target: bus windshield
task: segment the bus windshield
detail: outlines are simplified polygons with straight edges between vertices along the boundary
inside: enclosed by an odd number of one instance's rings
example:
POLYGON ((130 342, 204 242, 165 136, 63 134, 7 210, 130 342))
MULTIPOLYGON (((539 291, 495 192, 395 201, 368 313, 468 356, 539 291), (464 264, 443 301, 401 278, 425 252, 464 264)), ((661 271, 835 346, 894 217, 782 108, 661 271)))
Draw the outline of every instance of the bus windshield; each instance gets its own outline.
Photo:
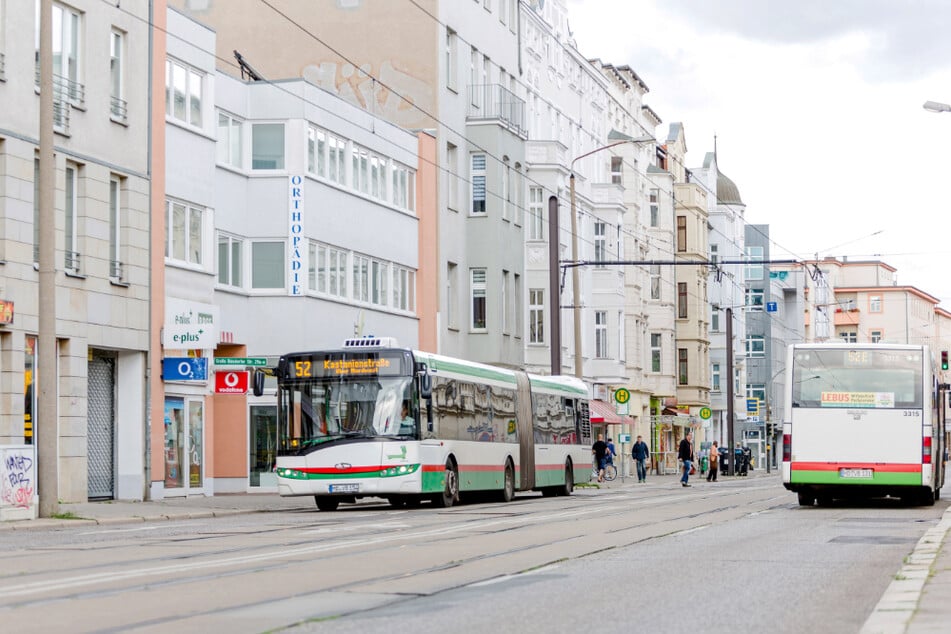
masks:
POLYGON ((412 397, 412 377, 406 376, 355 378, 331 378, 297 382, 284 386, 280 406, 282 410, 281 449, 291 451, 305 449, 331 440, 343 438, 376 438, 381 436, 404 437, 417 437, 417 419, 412 397))
POLYGON ((809 408, 892 408, 919 409, 923 407, 922 399, 923 361, 922 354, 916 351, 859 348, 796 350, 793 363, 792 407, 809 408))

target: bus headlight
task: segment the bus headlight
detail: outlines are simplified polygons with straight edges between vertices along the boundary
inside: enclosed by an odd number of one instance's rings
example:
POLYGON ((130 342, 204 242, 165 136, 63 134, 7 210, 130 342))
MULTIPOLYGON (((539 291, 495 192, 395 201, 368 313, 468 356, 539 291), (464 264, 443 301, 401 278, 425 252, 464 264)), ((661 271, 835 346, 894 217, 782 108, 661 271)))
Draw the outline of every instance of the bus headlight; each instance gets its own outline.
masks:
POLYGON ((380 477, 391 477, 407 475, 414 473, 419 470, 420 466, 419 464, 415 464, 411 465, 402 465, 389 467, 380 471, 380 477))

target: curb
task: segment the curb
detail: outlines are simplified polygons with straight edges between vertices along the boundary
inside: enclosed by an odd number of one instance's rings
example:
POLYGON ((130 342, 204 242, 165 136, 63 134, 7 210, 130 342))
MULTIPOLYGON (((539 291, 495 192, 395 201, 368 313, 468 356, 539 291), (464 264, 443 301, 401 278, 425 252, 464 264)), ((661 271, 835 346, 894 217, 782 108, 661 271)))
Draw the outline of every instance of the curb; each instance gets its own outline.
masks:
POLYGON ((883 594, 878 603, 860 630, 860 634, 904 634, 917 610, 924 588, 929 580, 932 567, 951 527, 951 506, 944 513, 939 523, 924 534, 916 546, 883 594))

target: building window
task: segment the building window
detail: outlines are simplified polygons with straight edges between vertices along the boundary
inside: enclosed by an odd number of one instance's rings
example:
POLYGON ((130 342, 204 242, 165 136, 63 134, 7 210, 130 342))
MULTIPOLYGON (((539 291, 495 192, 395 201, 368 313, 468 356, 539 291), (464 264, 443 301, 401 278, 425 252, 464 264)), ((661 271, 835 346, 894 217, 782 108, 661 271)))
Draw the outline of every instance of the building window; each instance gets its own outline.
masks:
POLYGON ((503 270, 502 273, 500 293, 500 312, 502 331, 503 334, 510 334, 509 325, 510 325, 509 312, 510 303, 509 298, 509 271, 503 270))
POLYGON ((39 220, 40 216, 39 209, 39 177, 39 158, 34 158, 33 201, 33 258, 34 264, 38 264, 39 260, 39 220))
POLYGON ((659 227, 659 189, 651 189, 649 194, 650 210, 650 227, 659 227))
POLYGON ((677 301, 678 311, 678 318, 682 319, 686 319, 688 315, 688 311, 687 282, 678 282, 677 286, 678 290, 678 297, 677 301))
POLYGON ((869 297, 869 313, 878 313, 882 312, 882 297, 879 295, 873 295, 869 297))
POLYGON ((544 210, 543 199, 543 189, 540 187, 529 187, 529 240, 545 240, 544 232, 543 215, 544 210))
POLYGON ((113 29, 110 34, 110 117, 115 121, 122 123, 127 122, 127 104, 124 98, 124 51, 125 33, 113 29))
POLYGON ((611 177, 611 184, 622 185, 623 183, 623 157, 612 156, 610 161, 611 177))
POLYGON ((394 162, 392 169, 392 203, 398 208, 411 211, 415 210, 415 176, 413 170, 403 165, 394 162))
POLYGON ((238 238, 223 234, 219 234, 218 239, 218 283, 225 286, 242 288, 242 255, 243 241, 238 238))
POLYGON ((369 193, 369 154, 367 150, 361 147, 354 145, 351 150, 351 163, 352 167, 351 176, 351 186, 354 190, 365 193, 369 193))
POLYGON ((883 340, 883 332, 880 330, 870 330, 870 341, 873 343, 881 343, 883 340))
MULTIPOLYGON (((328 134, 327 139, 328 154, 327 159, 327 177, 332 181, 342 185, 346 184, 346 170, 345 166, 346 154, 346 141, 341 138, 328 134)), ((318 174, 321 169, 318 163, 318 174)))
POLYGON ((347 252, 322 244, 311 242, 309 246, 309 265, 308 286, 310 290, 336 297, 347 298, 347 252))
POLYGON ((446 291, 447 303, 446 309, 447 315, 447 324, 450 329, 458 329, 457 309, 459 300, 458 295, 459 280, 457 279, 458 275, 458 267, 456 263, 451 262, 447 262, 447 270, 446 281, 447 287, 446 291))
POLYGON ((522 300, 522 282, 520 274, 516 273, 513 276, 513 293, 514 335, 517 339, 522 337, 522 320, 523 316, 521 300, 522 300))
POLYGON ((712 363, 711 384, 711 390, 714 392, 721 392, 721 378, 720 363, 712 363))
POLYGON ((608 358, 607 311, 595 311, 595 352, 596 358, 608 358))
POLYGON ((243 122, 227 113, 218 112, 217 160, 219 164, 227 165, 239 169, 243 167, 242 137, 243 129, 243 122))
POLYGON ((660 265, 652 264, 650 267, 650 298, 653 300, 657 300, 661 299, 661 270, 660 265))
POLYGON ((455 31, 447 27, 446 31, 445 52, 446 78, 446 85, 450 90, 457 91, 457 86, 456 52, 457 48, 457 35, 455 31))
POLYGON ((502 202, 502 220, 509 220, 510 216, 511 198, 510 175, 510 166, 508 156, 503 157, 502 174, 502 180, 501 184, 502 190, 501 194, 502 202))
POLYGON ((285 241, 260 241, 251 243, 251 289, 285 289, 285 241))
POLYGON ((751 335, 745 340, 746 350, 746 356, 750 358, 757 357, 765 357, 765 338, 760 335, 751 335))
MULTIPOLYGON (((595 261, 600 262, 606 261, 606 223, 598 221, 594 222, 594 235, 595 261)), ((595 267, 599 269, 606 269, 606 264, 596 264, 595 267)))
MULTIPOLYGON (((385 158, 372 154, 370 156, 370 172, 369 193, 372 197, 385 200, 386 176, 388 162, 385 158)), ((395 188, 397 179, 394 177, 394 192, 393 201, 395 205, 398 199, 397 192, 395 188)), ((394 170, 394 176, 398 172, 394 170)), ((401 206, 405 207, 405 202, 401 206)))
POLYGON ((687 252, 687 221, 686 216, 677 216, 677 252, 687 252))
POLYGON ((515 208, 515 224, 520 227, 524 225, 524 211, 525 205, 522 167, 521 163, 516 162, 514 166, 513 181, 512 187, 513 192, 511 197, 515 208))
POLYGON ((478 96, 479 92, 476 88, 480 83, 480 76, 479 67, 481 59, 481 56, 477 48, 473 47, 472 46, 470 54, 470 100, 473 106, 478 106, 478 96))
POLYGON ((166 234, 165 257, 170 260, 198 266, 202 265, 203 213, 201 209, 176 201, 166 200, 166 234))
MULTIPOLYGON (((52 68, 54 87, 54 100, 70 103, 81 108, 84 103, 84 88, 81 77, 82 61, 80 57, 82 50, 81 14, 73 9, 54 2, 52 6, 52 43, 53 53, 52 68)), ((39 2, 36 2, 36 13, 35 45, 37 69, 37 82, 39 77, 39 41, 40 37, 39 18, 39 2)))
POLYGON ((394 264, 391 267, 393 271, 393 307, 400 310, 412 312, 415 311, 415 271, 394 264))
POLYGON ((762 311, 764 304, 764 290, 762 289, 747 288, 745 291, 745 306, 748 311, 762 311))
POLYGON ((65 221, 64 268, 67 272, 78 273, 80 269, 78 201, 77 192, 78 180, 76 167, 72 165, 67 165, 65 171, 65 205, 64 209, 65 221))
POLYGON ((486 156, 483 154, 473 154, 471 157, 471 168, 470 172, 471 190, 471 205, 470 212, 473 214, 484 214, 486 211, 486 156))
POLYGON ((844 331, 840 333, 840 337, 844 342, 849 343, 857 343, 857 333, 854 331, 844 331))
POLYGON ((715 264, 719 261, 718 244, 712 242, 709 246, 710 253, 709 257, 709 261, 713 264, 715 264))
POLYGON ((688 350, 685 348, 678 348, 678 385, 688 385, 688 350))
POLYGON ((660 374, 662 366, 662 335, 659 333, 650 333, 651 372, 660 374))
POLYGON ((284 156, 285 146, 284 123, 253 123, 251 127, 252 137, 252 170, 275 170, 284 169, 285 161, 284 156))
POLYGON ((110 180, 109 191, 110 195, 109 206, 109 235, 110 239, 109 252, 109 277, 116 281, 124 279, 121 257, 122 243, 121 237, 122 227, 121 197, 122 183, 121 178, 113 176, 110 180))
POLYGON ((448 185, 447 190, 447 205, 449 209, 458 210, 458 195, 458 149, 456 145, 449 143, 447 145, 447 164, 446 177, 448 185))
POLYGON ((715 305, 711 305, 711 330, 715 332, 719 332, 720 328, 720 319, 719 306, 715 305))
POLYGON ((545 313, 544 300, 544 289, 536 288, 529 291, 529 343, 540 344, 545 342, 544 331, 544 317, 545 313))
POLYGON ((353 299, 357 301, 369 302, 369 258, 354 254, 352 267, 353 275, 353 299))
POLYGON ((175 120, 198 128, 202 128, 202 108, 203 74, 176 60, 168 59, 166 63, 166 115, 175 120))
MULTIPOLYGON (((746 264, 746 280, 760 280, 764 279, 764 268, 762 264, 746 264)), ((747 259, 751 261, 762 261, 764 258, 764 247, 760 246, 748 246, 746 250, 747 259)))
POLYGON ((470 326, 472 330, 483 330, 487 329, 486 314, 486 269, 482 268, 470 269, 470 277, 471 317, 470 326))

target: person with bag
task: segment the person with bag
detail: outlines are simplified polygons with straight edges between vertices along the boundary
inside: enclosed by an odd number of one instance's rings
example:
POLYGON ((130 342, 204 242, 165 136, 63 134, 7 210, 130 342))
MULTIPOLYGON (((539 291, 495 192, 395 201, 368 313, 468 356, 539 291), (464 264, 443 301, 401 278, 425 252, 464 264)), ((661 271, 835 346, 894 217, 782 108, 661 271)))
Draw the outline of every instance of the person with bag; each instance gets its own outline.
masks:
POLYGON ((689 430, 679 444, 678 457, 682 462, 683 470, 683 474, 680 481, 683 487, 690 487, 688 480, 693 468, 694 455, 692 441, 692 432, 689 430))
POLYGON ((707 475, 707 482, 717 482, 719 452, 718 443, 714 440, 709 451, 709 471, 707 475))
POLYGON ((637 440, 633 446, 632 453, 632 457, 635 461, 638 479, 638 483, 646 483, 646 461, 649 460, 650 453, 648 445, 644 442, 641 435, 637 435, 637 440))

